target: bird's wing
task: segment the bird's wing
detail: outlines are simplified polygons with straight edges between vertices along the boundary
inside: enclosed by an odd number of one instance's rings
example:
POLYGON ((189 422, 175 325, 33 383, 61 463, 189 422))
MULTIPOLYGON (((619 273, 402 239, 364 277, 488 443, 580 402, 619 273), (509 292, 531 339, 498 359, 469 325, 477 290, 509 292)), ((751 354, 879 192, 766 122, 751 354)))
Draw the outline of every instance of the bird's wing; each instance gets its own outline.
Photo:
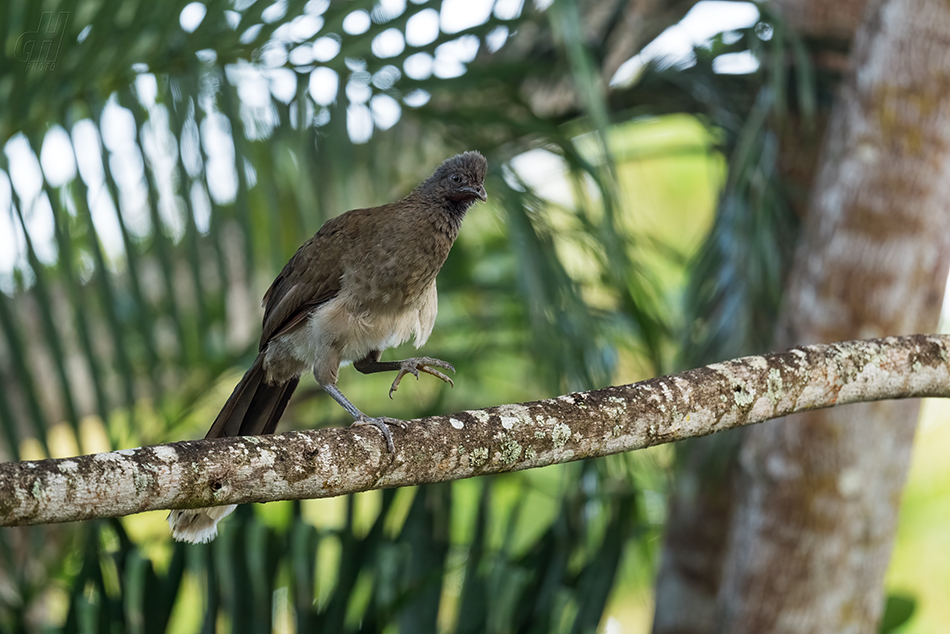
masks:
POLYGON ((271 339, 294 328, 304 321, 317 307, 335 297, 340 289, 345 256, 352 242, 350 229, 358 224, 353 222, 354 218, 346 219, 354 212, 349 212, 326 222, 316 234, 300 247, 275 280, 263 298, 264 314, 260 344, 261 351, 271 339))

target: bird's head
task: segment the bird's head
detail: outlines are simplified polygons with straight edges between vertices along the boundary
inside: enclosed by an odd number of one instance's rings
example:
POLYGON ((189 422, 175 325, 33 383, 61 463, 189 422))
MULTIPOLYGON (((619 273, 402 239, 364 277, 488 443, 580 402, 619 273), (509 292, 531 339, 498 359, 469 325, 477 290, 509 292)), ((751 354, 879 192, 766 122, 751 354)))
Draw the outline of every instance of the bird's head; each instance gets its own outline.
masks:
POLYGON ((430 186, 441 198, 466 208, 478 200, 487 201, 487 194, 484 187, 484 180, 487 170, 487 162, 483 155, 476 151, 468 151, 447 159, 424 184, 430 186))

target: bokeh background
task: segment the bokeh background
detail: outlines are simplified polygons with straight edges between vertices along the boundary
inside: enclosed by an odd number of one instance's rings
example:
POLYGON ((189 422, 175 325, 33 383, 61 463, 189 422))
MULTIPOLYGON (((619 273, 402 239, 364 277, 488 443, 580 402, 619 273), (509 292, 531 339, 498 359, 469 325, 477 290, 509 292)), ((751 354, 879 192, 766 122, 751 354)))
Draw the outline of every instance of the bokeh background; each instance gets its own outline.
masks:
MULTIPOLYGON (((810 167, 783 162, 788 144, 815 147, 843 67, 812 63, 832 46, 789 29, 771 8, 740 2, 629 2, 618 0, 383 2, 258 1, 9 0, 0 14, 0 460, 40 459, 201 437, 257 350, 261 296, 285 261, 328 217, 402 197, 449 155, 476 148, 489 158, 488 203, 472 209, 439 280, 440 316, 425 352, 456 364, 455 389, 431 381, 407 382, 392 402, 385 398, 391 377, 341 371, 340 386, 365 412, 406 418, 529 400, 635 380, 768 349, 810 184, 810 167)), ((0 630, 14 632, 311 632, 649 632, 669 482, 677 466, 674 448, 659 449, 495 477, 328 500, 242 506, 209 546, 173 544, 161 513, 77 524, 0 530, 0 630)), ((950 621, 948 465, 939 448, 950 442, 945 405, 931 403, 925 412, 888 583, 887 631, 934 632, 950 621)), ((346 415, 307 377, 283 419, 281 430, 347 423, 346 415)))

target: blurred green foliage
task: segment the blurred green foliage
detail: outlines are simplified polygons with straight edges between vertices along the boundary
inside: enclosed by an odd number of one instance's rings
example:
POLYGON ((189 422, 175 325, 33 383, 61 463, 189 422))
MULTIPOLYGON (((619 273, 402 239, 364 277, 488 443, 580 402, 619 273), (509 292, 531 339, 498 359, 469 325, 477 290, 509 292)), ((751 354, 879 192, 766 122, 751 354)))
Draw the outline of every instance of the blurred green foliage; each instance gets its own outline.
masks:
MULTIPOLYGON (((787 45, 775 24, 758 24, 698 48, 693 64, 646 63, 635 83, 608 87, 616 53, 631 56, 693 4, 672 3, 657 14, 630 51, 622 48, 624 2, 558 0, 549 8, 502 2, 458 31, 446 21, 443 3, 216 2, 198 3, 114 0, 10 1, 0 8, 0 144, 0 228, 15 252, 0 271, 0 460, 27 459, 201 436, 256 350, 260 295, 295 248, 332 215, 400 197, 452 153, 477 148, 489 158, 488 203, 473 210, 439 279, 441 316, 425 351, 455 363, 459 373, 455 390, 421 380, 386 401, 387 377, 341 373, 341 388, 367 412, 406 417, 534 399, 668 372, 694 355, 736 349, 735 337, 761 337, 773 312, 794 232, 775 167, 775 126, 788 102, 806 112, 810 91, 788 96, 783 71, 787 45), (712 66, 721 54, 755 53, 762 68, 746 75, 717 75, 712 66), (435 19, 429 40, 413 34, 435 19)), ((612 597, 650 583, 669 454, 661 451, 520 474, 326 501, 242 507, 208 546, 172 545, 159 515, 0 532, 0 629, 7 631, 186 631, 591 632, 601 625, 612 597)), ((281 429, 347 422, 310 382, 294 397, 281 429)))

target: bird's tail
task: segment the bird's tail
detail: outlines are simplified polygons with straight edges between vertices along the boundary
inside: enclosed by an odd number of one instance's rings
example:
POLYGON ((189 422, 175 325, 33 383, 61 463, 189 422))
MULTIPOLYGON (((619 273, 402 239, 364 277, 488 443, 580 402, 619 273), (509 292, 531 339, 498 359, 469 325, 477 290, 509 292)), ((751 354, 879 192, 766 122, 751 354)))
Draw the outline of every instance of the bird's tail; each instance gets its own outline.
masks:
MULTIPOLYGON (((260 354, 234 390, 208 432, 205 438, 269 434, 273 433, 282 414, 298 383, 297 377, 280 385, 266 383, 263 365, 264 354, 260 354)), ((236 504, 217 507, 171 511, 167 519, 173 536, 176 540, 197 543, 209 542, 217 536, 217 523, 236 509, 236 504)))

